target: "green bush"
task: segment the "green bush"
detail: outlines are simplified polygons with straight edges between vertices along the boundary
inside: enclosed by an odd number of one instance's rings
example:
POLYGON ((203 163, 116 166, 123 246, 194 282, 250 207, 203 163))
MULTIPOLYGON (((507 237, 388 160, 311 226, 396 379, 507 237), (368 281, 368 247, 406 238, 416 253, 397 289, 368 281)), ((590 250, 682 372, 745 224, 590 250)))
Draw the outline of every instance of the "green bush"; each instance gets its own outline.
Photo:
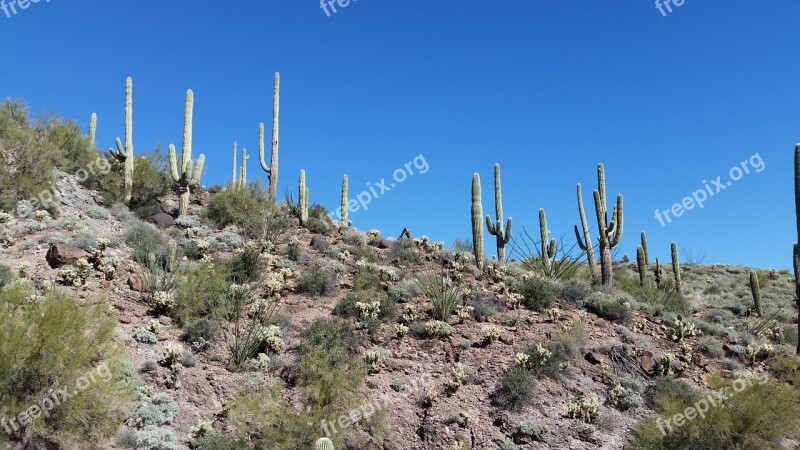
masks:
POLYGON ((536 277, 528 277, 522 279, 515 283, 514 290, 523 296, 523 304, 529 309, 540 312, 552 306, 555 296, 554 290, 550 282, 536 277))
POLYGON ((630 321, 632 317, 631 308, 618 300, 609 298, 598 292, 594 292, 586 300, 586 309, 605 319, 613 322, 626 323, 630 321))
POLYGON ((420 256, 415 242, 408 239, 401 240, 396 240, 391 243, 390 255, 392 258, 396 258, 402 261, 415 262, 419 262, 420 256))
POLYGON ((43 299, 33 302, 28 287, 15 285, 0 292, 0 409, 6 417, 15 417, 33 405, 39 405, 43 409, 54 405, 49 414, 32 419, 25 432, 28 437, 70 448, 86 448, 113 436, 124 419, 123 407, 130 395, 128 386, 124 381, 129 376, 120 359, 121 350, 115 343, 116 318, 104 302, 82 307, 71 295, 57 291, 46 294, 43 299), (48 393, 55 386, 75 394, 66 400, 58 393, 48 393))
POLYGON ((226 318, 228 312, 227 297, 230 285, 230 276, 226 266, 207 262, 202 262, 186 268, 186 273, 177 278, 174 292, 175 304, 171 313, 178 325, 182 325, 191 323, 198 319, 205 318, 216 321, 226 318))
POLYGON ((536 378, 534 374, 527 370, 516 366, 507 370, 503 375, 501 382, 501 386, 495 394, 494 400, 500 407, 510 410, 517 410, 531 403, 536 385, 536 378))
MULTIPOLYGON (((128 206, 130 210, 143 219, 163 211, 159 200, 171 191, 174 184, 170 174, 166 170, 168 162, 167 158, 158 148, 152 153, 145 156, 137 155, 135 159, 131 200, 128 206)), ((112 204, 124 201, 124 189, 123 164, 115 159, 112 159, 110 172, 97 178, 96 186, 91 186, 102 193, 105 204, 112 204)))
POLYGON ((183 339, 193 344, 198 343, 209 343, 213 342, 219 327, 218 322, 207 318, 200 318, 190 323, 184 330, 183 339))
POLYGON ((221 229, 234 224, 249 237, 254 238, 263 232, 264 222, 267 212, 273 212, 269 200, 267 188, 262 185, 260 181, 256 180, 248 184, 245 190, 229 184, 224 190, 212 196, 203 214, 205 218, 209 220, 216 226, 221 229))
POLYGON ((195 440, 194 447, 197 450, 238 450, 250 448, 244 441, 236 441, 226 436, 215 433, 209 434, 211 435, 201 437, 195 440))
POLYGON ((315 347, 329 345, 332 347, 342 347, 348 350, 351 354, 355 354, 357 348, 365 342, 366 336, 356 333, 351 323, 335 320, 325 320, 321 319, 312 323, 303 333, 303 339, 301 343, 301 352, 305 354, 315 347))
POLYGON ((11 283, 14 279, 14 274, 11 268, 3 264, 0 264, 0 290, 11 283))
POLYGON ((324 235, 327 236, 331 234, 331 228, 326 219, 314 217, 310 217, 305 224, 305 226, 311 233, 324 235))
POLYGON ((246 245, 234 254, 227 262, 231 275, 231 280, 236 284, 252 283, 258 281, 262 276, 266 268, 264 259, 262 258, 260 249, 253 245, 246 245))
POLYGON ((125 241, 133 250, 133 260, 144 266, 149 265, 149 255, 154 254, 162 266, 166 260, 168 251, 168 237, 157 228, 151 224, 139 221, 134 221, 126 232, 125 241))
POLYGON ((330 296, 336 293, 338 288, 337 283, 338 278, 336 273, 328 269, 316 268, 307 270, 299 277, 297 287, 298 292, 305 293, 317 296, 330 296))

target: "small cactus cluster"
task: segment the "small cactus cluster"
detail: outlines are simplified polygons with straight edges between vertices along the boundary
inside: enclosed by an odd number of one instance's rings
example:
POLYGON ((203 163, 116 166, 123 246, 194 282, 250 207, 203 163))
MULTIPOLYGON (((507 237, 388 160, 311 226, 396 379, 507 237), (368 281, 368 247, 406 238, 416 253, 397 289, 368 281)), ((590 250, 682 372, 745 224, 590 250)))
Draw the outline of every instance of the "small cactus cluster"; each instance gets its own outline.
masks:
POLYGON ((570 401, 568 405, 568 413, 570 418, 579 419, 583 422, 588 424, 595 423, 598 417, 600 403, 598 397, 586 398, 580 397, 582 398, 575 398, 570 401))

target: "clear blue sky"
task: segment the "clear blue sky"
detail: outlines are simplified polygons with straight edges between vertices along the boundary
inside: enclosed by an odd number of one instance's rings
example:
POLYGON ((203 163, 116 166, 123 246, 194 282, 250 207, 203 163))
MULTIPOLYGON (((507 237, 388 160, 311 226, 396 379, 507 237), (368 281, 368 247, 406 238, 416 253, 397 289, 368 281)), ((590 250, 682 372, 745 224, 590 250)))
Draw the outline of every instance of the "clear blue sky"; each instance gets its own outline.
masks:
MULTIPOLYGON (((204 184, 224 183, 230 175, 231 143, 235 140, 252 152, 249 176, 266 178, 256 162, 258 122, 271 123, 272 73, 282 72, 280 192, 289 185, 294 191, 299 170, 306 169, 312 199, 336 209, 342 173, 349 173, 351 197, 422 153, 431 170, 414 176, 370 204, 368 210, 350 214, 359 229, 378 228, 394 236, 406 225, 414 232, 448 242, 470 235, 470 188, 473 171, 482 174, 485 212, 493 215, 492 171, 495 161, 502 164, 505 211, 520 229, 538 230, 537 210, 546 207, 551 231, 572 241, 571 227, 578 221, 574 185, 583 182, 585 201, 590 208, 596 163, 605 162, 609 195, 625 194, 625 231, 620 252, 634 255, 640 230, 647 230, 652 254, 667 259, 672 239, 696 254, 707 254, 706 261, 788 268, 795 235, 792 174, 793 147, 800 139, 800 3, 793 0, 751 1, 687 1, 664 18, 652 1, 526 0, 486 1, 466 0, 357 0, 328 18, 316 0, 218 1, 42 0, 8 18, 0 10, 0 98, 24 98, 36 113, 52 110, 87 126, 91 112, 98 112, 98 145, 108 148, 123 131, 124 80, 134 78, 134 145, 141 155, 159 144, 180 143, 184 94, 188 87, 195 93, 194 152, 207 155, 204 184), (663 228, 654 217, 654 209, 665 210, 703 186, 701 180, 713 180, 758 151, 766 168, 748 175, 663 228)), ((494 255, 493 237, 486 236, 486 254, 494 255)))

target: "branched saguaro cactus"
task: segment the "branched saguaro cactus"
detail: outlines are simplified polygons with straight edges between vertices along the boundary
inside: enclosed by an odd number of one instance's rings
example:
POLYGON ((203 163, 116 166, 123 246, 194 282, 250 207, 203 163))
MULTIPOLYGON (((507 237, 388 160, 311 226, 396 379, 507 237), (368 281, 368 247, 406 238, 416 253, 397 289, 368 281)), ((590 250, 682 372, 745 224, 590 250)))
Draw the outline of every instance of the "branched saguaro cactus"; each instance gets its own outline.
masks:
POLYGON ((268 166, 265 159, 264 136, 264 123, 259 124, 259 149, 260 163, 263 170, 268 173, 269 183, 269 191, 270 201, 274 203, 276 199, 278 176, 279 131, 279 114, 280 92, 280 74, 276 71, 274 79, 273 112, 273 122, 272 139, 271 162, 268 166))
POLYGON ((349 184, 348 177, 345 173, 343 176, 341 196, 341 221, 344 227, 349 227, 353 224, 348 218, 348 188, 349 184))
POLYGON ((334 450, 334 447, 332 441, 328 438, 321 438, 316 441, 315 446, 315 450, 334 450))
POLYGON ((301 225, 305 225, 308 219, 308 212, 309 190, 306 184, 306 178, 305 171, 301 169, 299 179, 299 217, 301 225))
POLYGON ((644 256, 643 254, 643 259, 645 266, 649 266, 649 254, 647 244, 646 235, 644 231, 642 231, 641 234, 641 247, 643 248, 644 256))
POLYGON ((89 134, 89 149, 92 153, 95 149, 96 128, 97 120, 97 114, 93 112, 90 119, 89 134))
POLYGON ((580 231, 577 225, 574 226, 575 235, 580 249, 586 253, 590 274, 594 284, 596 281, 596 265, 594 253, 594 248, 590 232, 585 213, 582 194, 582 187, 580 183, 577 186, 577 194, 579 213, 583 232, 583 236, 581 236, 580 231))
POLYGON ((647 256, 643 246, 637 246, 637 264, 640 280, 640 286, 644 287, 646 282, 646 276, 647 264, 646 260, 647 256))
POLYGON ((192 151, 192 131, 193 109, 193 92, 190 88, 186 95, 184 123, 182 151, 180 164, 179 166, 174 145, 170 144, 169 149, 169 156, 172 178, 178 185, 180 194, 179 201, 179 215, 184 215, 188 213, 188 208, 191 192, 191 188, 199 185, 204 164, 205 156, 201 153, 193 170, 192 151))
POLYGON ((116 150, 110 148, 110 153, 120 162, 124 164, 124 203, 129 205, 132 195, 134 164, 134 153, 132 137, 132 78, 128 77, 126 82, 125 119, 125 132, 124 137, 125 141, 124 148, 119 138, 116 139, 116 150))
MULTIPOLYGON (((798 334, 800 334, 800 143, 795 146, 794 169, 794 188, 795 194, 796 216, 798 239, 794 244, 793 249, 793 265, 795 277, 795 282, 796 300, 798 307, 798 334)), ((800 340, 799 338, 796 353, 800 356, 800 340)))
POLYGON ((479 174, 474 173, 472 183, 472 204, 471 209, 473 244, 473 252, 477 267, 482 270, 484 265, 484 246, 483 223, 483 216, 481 190, 480 178, 479 174))
POLYGON ((231 184, 232 188, 237 186, 237 165, 238 157, 237 146, 237 142, 234 140, 232 148, 232 157, 233 163, 231 184))
POLYGON ((607 212, 605 178, 604 173, 604 168, 602 164, 598 164, 598 189, 593 192, 599 231, 599 242, 601 257, 601 281, 603 286, 610 287, 613 281, 611 250, 618 245, 623 232, 623 198, 620 193, 617 197, 617 202, 613 212, 611 223, 608 223, 607 212))
POLYGON ((503 225, 503 213, 502 196, 500 172, 500 164, 495 164, 494 172, 495 192, 496 226, 492 221, 489 215, 486 215, 486 222, 488 230, 490 234, 496 236, 497 253, 498 261, 503 262, 506 260, 505 253, 505 245, 510 241, 512 226, 512 217, 508 218, 506 227, 504 232, 503 225))
POLYGON ((761 297, 759 281, 757 272, 754 270, 750 272, 750 278, 749 283, 754 301, 754 308, 758 317, 763 317, 763 312, 761 304, 761 297))
POLYGON ((539 215, 541 248, 540 252, 544 267, 546 273, 550 274, 553 261, 555 260, 557 247, 557 243, 555 239, 549 239, 550 231, 548 230, 545 209, 539 209, 539 215))
POLYGON ((675 287, 677 294, 683 296, 683 288, 682 284, 680 264, 678 256, 678 247, 676 242, 671 242, 671 250, 672 266, 674 275, 675 283, 675 287))

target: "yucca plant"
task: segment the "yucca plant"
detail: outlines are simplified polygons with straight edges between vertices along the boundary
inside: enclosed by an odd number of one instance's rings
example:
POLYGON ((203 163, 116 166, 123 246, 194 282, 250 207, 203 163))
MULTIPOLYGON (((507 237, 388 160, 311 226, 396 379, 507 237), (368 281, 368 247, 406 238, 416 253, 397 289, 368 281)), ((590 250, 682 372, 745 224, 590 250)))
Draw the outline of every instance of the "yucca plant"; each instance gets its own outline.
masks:
POLYGON ((463 291, 460 285, 445 277, 433 271, 428 271, 421 275, 417 280, 417 285, 419 289, 425 296, 431 300, 433 308, 432 315, 434 319, 446 322, 453 314, 456 308, 463 301, 463 291))
POLYGON ((568 247, 564 244, 565 240, 563 236, 558 240, 553 240, 554 256, 550 259, 548 265, 547 256, 542 254, 541 240, 534 239, 523 226, 522 234, 512 240, 511 252, 515 259, 519 260, 523 268, 539 275, 544 278, 559 280, 566 280, 574 278, 582 266, 581 259, 585 252, 579 250, 577 242, 568 247))

